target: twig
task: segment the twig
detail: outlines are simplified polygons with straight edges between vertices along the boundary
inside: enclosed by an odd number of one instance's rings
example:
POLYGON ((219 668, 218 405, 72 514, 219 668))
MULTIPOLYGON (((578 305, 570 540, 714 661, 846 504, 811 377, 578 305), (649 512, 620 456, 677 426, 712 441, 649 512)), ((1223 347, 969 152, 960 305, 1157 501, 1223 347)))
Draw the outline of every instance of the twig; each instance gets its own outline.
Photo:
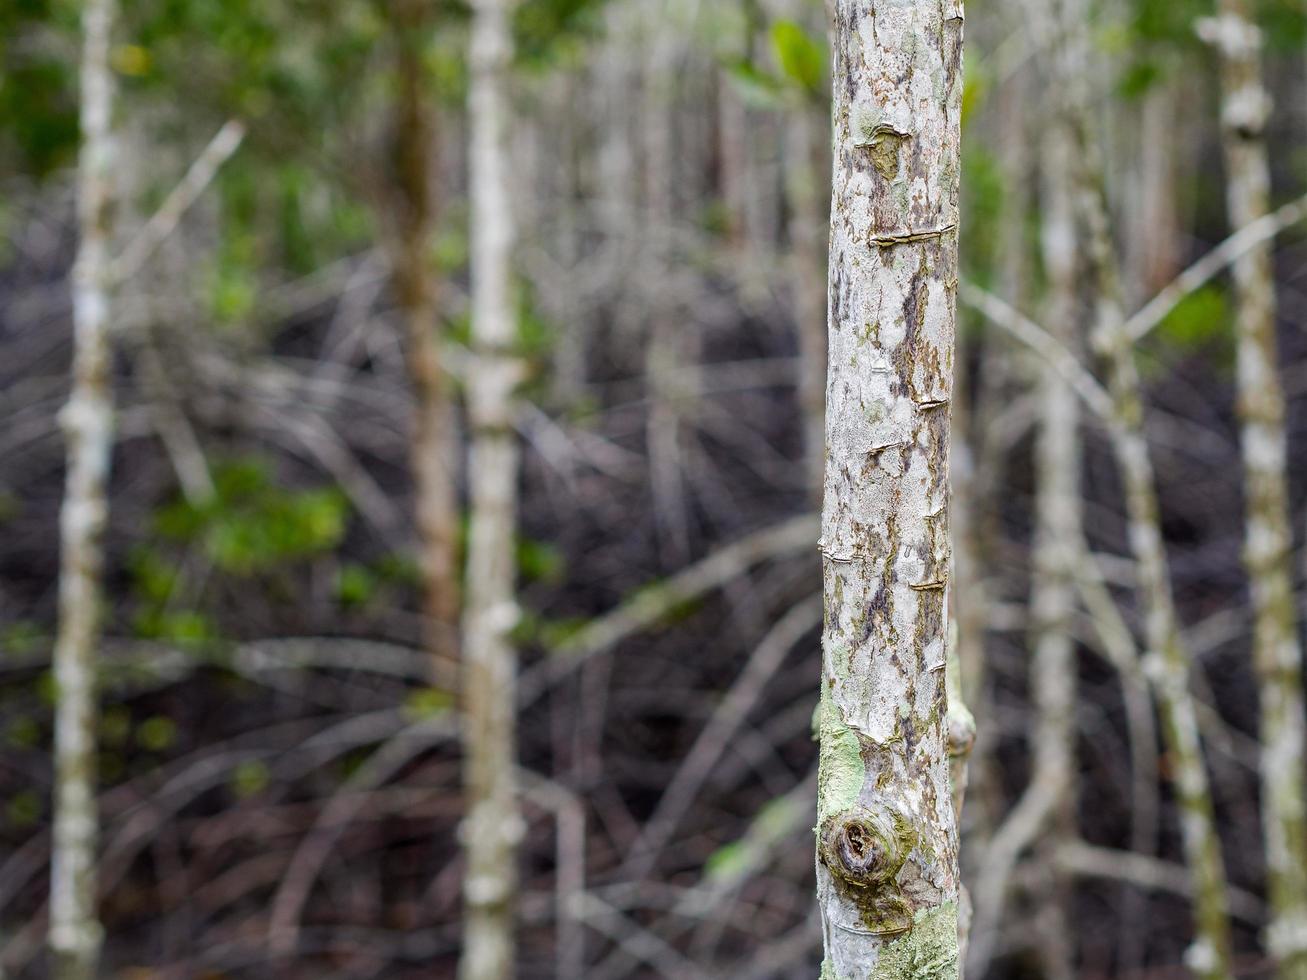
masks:
MULTIPOLYGON (((1146 890, 1170 892, 1182 896, 1192 896, 1193 890, 1189 871, 1185 866, 1138 854, 1073 841, 1058 848, 1055 855, 1057 863, 1066 870, 1081 876, 1124 881, 1146 890)), ((1260 927, 1265 921, 1265 905, 1257 896, 1238 888, 1228 888, 1227 892, 1231 914, 1251 925, 1260 927)))
POLYGON ((1183 271, 1142 308, 1127 319, 1123 330, 1136 342, 1144 337, 1173 311, 1181 302, 1258 245, 1307 217, 1307 194, 1244 226, 1183 271))
POLYGON ((131 279, 159 247, 173 232, 186 211, 193 206, 214 178, 221 167, 238 149, 245 136, 245 128, 242 122, 233 119, 228 121, 213 137, 160 207, 127 244, 110 266, 110 277, 113 282, 121 283, 131 279))
POLYGON ((1111 420, 1113 413, 1112 402, 1107 392, 1081 364, 1072 352, 1031 319, 1000 298, 968 281, 962 281, 959 286, 959 296, 962 301, 1040 356, 1067 382, 1090 410, 1102 420, 1111 420))
POLYGON ((765 561, 802 552, 811 547, 818 534, 818 521, 816 515, 806 514, 754 533, 736 541, 659 584, 645 588, 610 612, 592 621, 571 637, 556 646, 550 659, 523 675, 520 685, 519 706, 530 704, 551 686, 589 659, 607 650, 628 637, 649 628, 677 607, 695 600, 729 582, 752 567, 765 561))
POLYGON ((798 642, 822 621, 822 596, 816 595, 791 608, 762 640, 687 755, 629 853, 623 869, 623 876, 638 879, 647 875, 709 774, 786 656, 798 642))

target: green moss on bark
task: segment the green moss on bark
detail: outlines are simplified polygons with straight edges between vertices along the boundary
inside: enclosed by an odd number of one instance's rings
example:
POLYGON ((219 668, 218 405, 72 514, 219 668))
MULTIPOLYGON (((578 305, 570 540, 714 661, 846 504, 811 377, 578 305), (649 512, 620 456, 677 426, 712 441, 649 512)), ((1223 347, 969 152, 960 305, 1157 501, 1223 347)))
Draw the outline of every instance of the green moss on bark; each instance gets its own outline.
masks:
POLYGON ((884 946, 869 980, 959 980, 958 966, 957 907, 953 901, 941 905, 921 910, 915 915, 912 930, 884 946))

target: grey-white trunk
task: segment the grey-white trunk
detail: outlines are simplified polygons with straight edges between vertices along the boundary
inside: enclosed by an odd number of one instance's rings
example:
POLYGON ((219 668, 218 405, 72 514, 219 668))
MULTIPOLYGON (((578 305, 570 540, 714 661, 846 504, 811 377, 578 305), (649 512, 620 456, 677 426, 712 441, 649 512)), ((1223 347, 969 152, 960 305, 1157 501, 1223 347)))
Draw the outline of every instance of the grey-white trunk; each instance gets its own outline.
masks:
MULTIPOLYGON (((1098 172, 1090 162, 1084 168, 1086 183, 1080 198, 1089 229, 1089 251, 1098 281, 1097 343, 1108 362, 1112 403, 1112 442, 1124 484, 1130 546, 1137 567, 1140 598, 1145 612, 1146 670, 1159 705, 1165 741, 1172 758, 1186 861, 1193 880, 1195 938, 1186 956, 1189 967, 1203 980, 1226 980, 1231 977, 1231 949, 1226 876, 1197 719, 1196 706, 1189 686, 1192 658, 1181 636, 1162 534, 1155 476, 1145 432, 1142 385, 1134 358, 1133 341, 1124 325, 1116 267, 1098 172)), ((1082 128, 1078 150, 1082 160, 1092 161, 1093 151, 1082 128)))
POLYGON ((72 277, 74 341, 71 396, 61 418, 67 441, 66 488, 60 517, 61 553, 57 638, 54 650, 54 674, 56 683, 54 816, 49 939, 56 980, 93 980, 103 933, 97 917, 96 720, 97 716, 96 649, 99 641, 104 532, 108 509, 107 486, 113 439, 111 348, 108 334, 111 296, 111 183, 114 161, 112 122, 114 83, 108 60, 115 10, 113 0, 88 0, 83 11, 84 44, 81 69, 81 148, 78 179, 79 246, 72 277))
POLYGON ((823 978, 954 978, 958 976, 958 834, 951 796, 945 679, 949 556, 948 448, 954 353, 963 17, 960 0, 898 0, 871 6, 863 0, 836 0, 833 48, 834 140, 827 408, 827 461, 821 544, 826 604, 821 688, 817 884, 825 947, 823 978))
POLYGON ((467 856, 464 949, 458 972, 461 980, 502 980, 513 975, 513 932, 517 845, 524 831, 517 802, 515 736, 516 658, 509 634, 519 619, 514 590, 518 460, 514 394, 522 372, 515 353, 517 336, 511 278, 514 232, 508 168, 509 104, 506 90, 511 57, 509 0, 474 0, 470 56, 469 114, 471 129, 470 169, 472 254, 471 363, 465 382, 471 435, 469 482, 471 512, 462 641, 466 810, 462 833, 467 856))
POLYGON ((1056 85, 1073 134, 1078 185, 1077 207, 1085 227, 1085 257, 1096 289, 1095 342, 1107 365, 1111 403, 1109 414, 1110 437, 1124 486, 1129 542, 1137 569, 1139 598, 1144 612, 1145 668, 1159 706, 1165 743, 1171 756, 1185 857, 1193 882, 1194 940, 1187 954, 1188 966, 1203 980, 1225 980, 1231 976, 1231 944, 1226 875, 1197 720, 1196 704, 1189 688, 1192 659, 1181 635, 1162 533, 1154 469, 1144 427, 1143 387, 1134 358, 1134 342, 1124 316, 1118 259, 1112 240, 1098 138, 1092 133, 1089 88, 1096 73, 1084 35, 1084 0, 1065 0, 1052 8, 1033 2, 1026 9, 1043 20, 1042 29, 1056 50, 1056 85))
MULTIPOLYGON (((1080 534, 1080 450, 1077 397, 1065 380, 1041 362, 1039 385, 1040 427, 1036 449, 1037 487, 1031 599, 1032 640, 1031 687, 1035 718, 1031 739, 1032 767, 1029 785, 990 841, 972 893, 976 906, 968 964, 970 973, 983 977, 999 938, 1011 875, 1026 850, 1042 842, 1043 859, 1036 862, 1043 872, 1039 922, 1023 930, 1040 951, 1046 976, 1058 980, 1071 977, 1069 938, 1060 904, 1066 889, 1050 858, 1058 840, 1073 836, 1072 795, 1075 770, 1075 661, 1070 622, 1075 612, 1075 588, 1072 567, 1080 534)), ((1076 349, 1077 295, 1077 248, 1069 132, 1062 125, 1049 126, 1043 144, 1042 250, 1049 289, 1046 321, 1057 340, 1068 350, 1076 349)))
MULTIPOLYGON (((1307 814, 1302 767, 1307 723, 1301 675, 1302 657, 1294 599, 1286 463, 1285 400, 1277 370, 1276 305, 1272 245, 1268 239, 1242 256, 1233 266, 1236 306, 1238 389, 1247 519, 1244 558, 1252 592, 1254 660, 1261 690, 1262 810, 1271 914, 1269 945, 1281 978, 1307 979, 1307 814)), ((1215 45, 1221 58, 1223 148, 1227 172, 1227 209, 1232 228, 1239 229, 1269 214, 1270 170, 1264 133, 1271 102, 1262 80, 1261 36, 1246 0, 1219 0, 1219 17, 1200 23, 1200 33, 1215 45)))

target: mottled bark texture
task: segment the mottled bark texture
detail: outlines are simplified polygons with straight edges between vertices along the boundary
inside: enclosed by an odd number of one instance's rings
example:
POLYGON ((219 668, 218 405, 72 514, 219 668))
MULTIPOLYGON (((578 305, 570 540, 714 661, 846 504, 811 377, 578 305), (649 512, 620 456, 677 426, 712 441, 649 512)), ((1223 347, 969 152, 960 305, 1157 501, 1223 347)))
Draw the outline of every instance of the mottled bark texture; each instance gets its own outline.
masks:
POLYGON ((457 432, 450 378, 443 361, 438 323, 437 276, 432 263, 430 242, 436 218, 437 204, 432 184, 436 167, 434 114, 421 52, 431 15, 430 0, 398 0, 393 11, 397 57, 397 93, 393 124, 393 197, 389 204, 389 250, 396 290, 407 333, 407 365, 413 386, 415 403, 410 455, 423 594, 424 644, 433 657, 433 678, 446 678, 455 670, 461 605, 458 551, 457 432))
MULTIPOLYGON (((1260 690, 1262 757, 1262 810, 1271 914, 1268 943, 1281 978, 1307 979, 1307 806, 1302 769, 1307 721, 1301 676, 1302 660, 1294 604, 1291 557, 1293 536, 1289 519, 1284 395, 1277 371, 1276 300, 1271 242, 1267 239, 1233 264, 1236 309, 1238 392, 1246 504, 1245 564, 1250 582, 1254 618, 1253 645, 1260 690)), ((1226 196, 1230 224, 1241 229, 1269 214, 1270 170, 1264 131, 1271 103, 1262 80, 1260 31, 1251 21, 1251 5, 1244 0, 1220 0, 1218 16, 1199 25, 1200 34, 1217 48, 1221 61, 1223 150, 1227 173, 1226 196)))
POLYGON ((825 942, 824 978, 953 978, 958 976, 958 836, 950 790, 945 674, 949 540, 947 515, 949 414, 953 375, 956 285, 963 8, 958 0, 836 0, 833 50, 834 152, 830 281, 827 459, 822 529, 825 604, 818 805, 817 887, 825 942))
POLYGON ((61 553, 57 636, 54 651, 54 675, 56 684, 54 813, 49 938, 55 980, 93 980, 103 933, 97 918, 96 705, 95 656, 100 637, 100 609, 104 559, 103 538, 108 512, 107 486, 113 439, 113 416, 110 341, 112 172, 114 164, 112 118, 114 85, 108 59, 115 9, 113 0, 88 0, 83 11, 84 44, 81 69, 81 149, 78 179, 79 246, 72 277, 74 337, 71 395, 61 417, 67 443, 66 489, 60 517, 61 553))
POLYGON ((461 833, 468 861, 464 889, 465 933, 459 980, 502 980, 513 975, 513 927, 517 846, 524 830, 517 803, 515 735, 516 657, 509 635, 519 619, 514 590, 516 562, 515 543, 519 452, 514 429, 515 390, 523 373, 515 352, 517 337, 511 279, 511 258, 514 236, 509 180, 507 80, 511 55, 509 0, 473 0, 469 83, 472 307, 471 320, 473 360, 465 382, 471 437, 469 488, 471 509, 462 656, 466 813, 461 833))

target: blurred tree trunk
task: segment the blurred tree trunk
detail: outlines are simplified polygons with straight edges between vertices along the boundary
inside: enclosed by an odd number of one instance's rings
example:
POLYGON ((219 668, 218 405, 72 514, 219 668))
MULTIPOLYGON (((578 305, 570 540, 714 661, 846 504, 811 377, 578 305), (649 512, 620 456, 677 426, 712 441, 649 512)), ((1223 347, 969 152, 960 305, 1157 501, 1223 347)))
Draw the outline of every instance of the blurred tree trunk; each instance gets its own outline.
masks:
POLYGON ((823 176, 827 162, 826 148, 830 143, 829 124, 823 111, 819 116, 806 98, 790 111, 786 132, 784 187, 789 213, 790 262, 799 347, 798 398, 802 415, 805 464, 814 501, 820 499, 825 457, 826 305, 824 248, 829 216, 823 176))
POLYGON ((666 568, 678 568, 689 560, 691 552, 682 413, 692 404, 697 394, 696 360, 690 348, 694 334, 680 318, 668 290, 669 270, 674 257, 676 230, 674 81, 679 62, 677 42, 658 10, 650 7, 642 25, 647 54, 641 100, 645 206, 643 237, 648 244, 645 300, 649 315, 644 367, 649 396, 646 442, 660 553, 666 568))
MULTIPOLYGON (((1238 384, 1247 520, 1244 559, 1252 591, 1254 659, 1260 686, 1262 758, 1262 811, 1271 911, 1269 945, 1281 978, 1307 978, 1307 807, 1302 770, 1307 720, 1301 675, 1302 663, 1292 577, 1293 536, 1289 516, 1286 458, 1285 400, 1277 370, 1276 305, 1272 244, 1268 238, 1233 264, 1236 305, 1238 384)), ((1227 175, 1227 211, 1233 229, 1243 228, 1269 213, 1270 170, 1264 132, 1271 102, 1262 80, 1260 31, 1245 0, 1220 0, 1218 17, 1200 23, 1200 34, 1216 46, 1221 60, 1223 146, 1227 175)))
POLYGON ((1043 27, 1056 51, 1056 78, 1067 120, 1074 137, 1073 152, 1077 181, 1077 210, 1086 230, 1085 259, 1095 287, 1094 344, 1106 363, 1111 400, 1110 433, 1124 488, 1130 546, 1137 569, 1139 595, 1145 614, 1146 670, 1159 705, 1165 743, 1172 760, 1186 862, 1193 882, 1195 938, 1187 954, 1188 966, 1203 980, 1228 980, 1231 976, 1231 942, 1226 876, 1194 700, 1189 688, 1192 658, 1180 631, 1162 532, 1155 473, 1144 427, 1143 390, 1124 313, 1118 257, 1112 240, 1099 141, 1090 133, 1090 86, 1097 75, 1086 38, 1084 0, 1066 0, 1051 10, 1034 3, 1026 7, 1048 21, 1043 27))
MULTIPOLYGON (((1075 612, 1074 543, 1080 539, 1080 446, 1076 395, 1061 376, 1039 363, 1039 427, 1036 449, 1036 494, 1030 607, 1032 628, 1031 691, 1035 717, 1031 740, 1032 768, 1029 784, 990 840, 972 890, 976 911, 968 960, 968 973, 984 977, 1004 923, 1009 884, 1019 859, 1032 846, 1038 853, 1039 914, 1023 938, 1037 947, 1048 980, 1069 980, 1073 976, 1071 934, 1066 925, 1067 883, 1054 867, 1057 844, 1076 839, 1074 813, 1076 662, 1071 623, 1075 612)), ((1071 152, 1065 126, 1047 125, 1042 148, 1041 244, 1048 287, 1046 323, 1064 348, 1076 350, 1077 250, 1071 152)))
MULTIPOLYGON (((1155 474, 1145 432, 1142 384, 1134 358, 1133 340, 1126 330, 1100 174, 1092 163, 1085 165, 1087 181, 1080 200, 1089 226, 1089 253, 1097 282, 1098 322, 1095 341, 1108 363, 1109 388, 1113 401, 1112 440, 1124 484, 1130 546, 1137 567, 1140 593, 1145 612, 1146 667, 1158 701, 1166 745, 1172 757, 1186 859, 1194 884, 1195 940, 1187 955, 1190 968, 1204 980, 1228 980, 1231 976, 1231 947, 1226 877, 1193 696, 1189 688, 1192 658, 1180 631, 1162 534, 1155 474)), ((1078 150, 1082 159, 1092 159, 1094 151, 1080 119, 1078 150)))
MULTIPOLYGON (((1032 688, 1037 716, 1033 782, 1045 782, 1049 796, 1049 830, 1039 846, 1045 891, 1037 920, 1037 942, 1047 980, 1073 980, 1074 932, 1069 926, 1071 883, 1056 868, 1053 858, 1059 846, 1078 839, 1075 814, 1077 666, 1072 622, 1076 611, 1074 574, 1075 542, 1081 540, 1081 447, 1077 396, 1061 378, 1041 365, 1040 394, 1040 428, 1037 447, 1038 482, 1031 604, 1034 645, 1032 688)), ((1069 135, 1063 126, 1053 125, 1044 137, 1042 155, 1044 162, 1042 251, 1049 292, 1045 322, 1068 350, 1079 350, 1078 255, 1069 135)))
POLYGON ((108 61, 115 14, 114 0, 88 0, 84 8, 80 119, 82 140, 78 177, 79 246, 72 275, 74 338, 71 394, 61 417, 67 443, 65 495, 60 515, 61 553, 57 636, 54 651, 54 675, 56 684, 54 813, 49 938, 55 980, 91 980, 95 977, 103 932, 97 918, 96 852, 98 829, 96 806, 97 696, 95 653, 99 642, 105 530, 108 510, 108 480, 113 440, 112 355, 108 333, 112 287, 111 256, 114 151, 113 124, 114 79, 108 61))
POLYGON ((1183 145, 1184 117, 1180 109, 1180 99, 1170 79, 1154 84, 1140 106, 1142 142, 1131 210, 1131 227, 1127 239, 1131 252, 1126 261, 1131 271, 1130 296, 1150 297, 1167 284, 1180 269, 1179 245, 1183 241, 1176 187, 1177 172, 1176 157, 1183 145))
POLYGON ((397 50, 398 95, 393 124, 395 195, 391 203, 391 263, 408 339, 407 360, 416 400, 410 455, 423 587, 425 644, 433 659, 433 677, 446 677, 456 668, 460 603, 458 548, 457 433, 450 379, 444 365, 438 328, 437 279, 431 256, 431 238, 436 218, 436 202, 432 184, 436 163, 434 117, 422 55, 432 10, 429 0, 398 0, 392 12, 397 50))
POLYGON ((948 568, 948 441, 954 353, 963 9, 957 1, 914 0, 871 7, 857 0, 837 0, 833 52, 835 151, 830 262, 830 371, 827 435, 829 450, 822 528, 825 603, 818 804, 817 889, 824 934, 823 978, 958 977, 958 837, 950 790, 945 681, 948 568))
POLYGON ((471 514, 463 639, 463 694, 466 803, 462 832, 467 856, 465 887, 465 942, 459 970, 460 980, 501 980, 513 974, 513 919, 517 886, 516 853, 524 829, 517 802, 515 731, 516 659, 510 636, 518 618, 515 595, 518 452, 515 431, 515 390, 521 378, 511 274, 514 225, 509 183, 509 108, 506 89, 512 49, 509 0, 474 0, 469 60, 469 82, 472 309, 471 334, 473 361, 465 382, 471 437, 469 480, 471 514))

